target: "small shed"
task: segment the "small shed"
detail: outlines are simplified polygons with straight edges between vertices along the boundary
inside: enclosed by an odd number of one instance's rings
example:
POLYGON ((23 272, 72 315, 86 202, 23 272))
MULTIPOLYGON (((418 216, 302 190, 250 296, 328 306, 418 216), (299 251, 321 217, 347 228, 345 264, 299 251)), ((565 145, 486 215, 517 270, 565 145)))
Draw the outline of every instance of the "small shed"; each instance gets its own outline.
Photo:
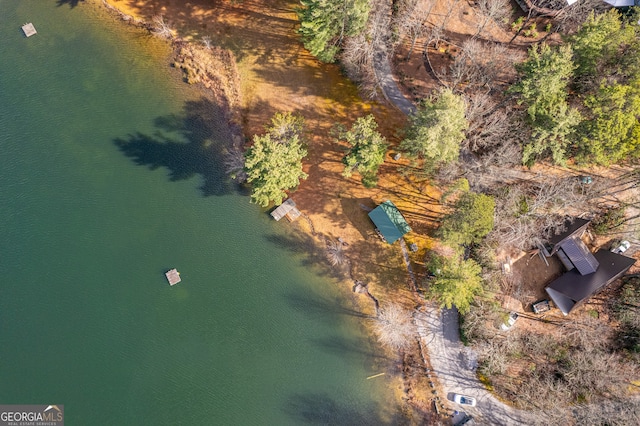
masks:
POLYGON ((387 200, 378 206, 368 214, 370 218, 373 222, 377 229, 388 243, 392 244, 411 230, 407 222, 402 214, 396 206, 389 200, 387 200))

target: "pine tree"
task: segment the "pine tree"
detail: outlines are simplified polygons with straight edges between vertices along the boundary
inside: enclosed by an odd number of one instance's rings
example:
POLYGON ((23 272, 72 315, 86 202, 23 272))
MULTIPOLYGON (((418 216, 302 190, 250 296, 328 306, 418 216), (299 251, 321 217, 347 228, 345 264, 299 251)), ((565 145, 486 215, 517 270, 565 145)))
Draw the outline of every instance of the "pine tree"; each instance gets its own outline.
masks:
POLYGON ((482 291, 481 267, 472 259, 466 260, 462 260, 456 256, 452 257, 444 257, 435 255, 429 260, 428 269, 432 275, 429 281, 428 295, 436 299, 440 306, 450 308, 454 306, 463 314, 469 311, 472 302, 482 291))
POLYGON ((482 194, 478 194, 471 192, 464 192, 457 201, 453 204, 451 212, 443 217, 441 226, 439 232, 445 242, 453 246, 458 245, 469 245, 480 242, 493 228, 493 221, 494 217, 495 203, 492 197, 482 194))
POLYGON ((301 118, 294 116, 289 113, 276 113, 272 120, 272 126, 268 128, 266 135, 255 135, 253 145, 245 152, 245 168, 247 175, 247 182, 252 183, 251 201, 263 207, 267 207, 272 202, 279 204, 287 197, 286 191, 297 187, 302 179, 306 179, 307 175, 302 169, 302 160, 308 154, 302 143, 302 136, 303 122, 301 118))
POLYGON ((343 173, 343 177, 351 177, 354 170, 358 171, 362 177, 362 182, 364 186, 368 188, 375 187, 377 182, 377 174, 379 167, 384 161, 384 156, 388 145, 385 138, 377 131, 377 124, 373 115, 369 115, 365 117, 358 118, 349 131, 343 129, 338 132, 338 139, 344 140, 351 145, 351 149, 343 158, 343 162, 345 166, 343 173))
POLYGON ((300 31, 304 45, 309 51, 321 61, 329 63, 334 62, 335 58, 341 47, 345 37, 358 35, 365 27, 369 15, 370 5, 369 0, 301 0, 303 7, 298 13, 301 23, 300 31))
POLYGON ((465 117, 465 104, 463 99, 448 89, 443 89, 437 95, 422 102, 418 109, 410 118, 410 124, 406 132, 406 137, 401 143, 400 148, 412 156, 423 160, 424 169, 431 172, 442 165, 457 161, 459 155, 460 145, 465 136, 465 131, 468 127, 468 123, 465 117))

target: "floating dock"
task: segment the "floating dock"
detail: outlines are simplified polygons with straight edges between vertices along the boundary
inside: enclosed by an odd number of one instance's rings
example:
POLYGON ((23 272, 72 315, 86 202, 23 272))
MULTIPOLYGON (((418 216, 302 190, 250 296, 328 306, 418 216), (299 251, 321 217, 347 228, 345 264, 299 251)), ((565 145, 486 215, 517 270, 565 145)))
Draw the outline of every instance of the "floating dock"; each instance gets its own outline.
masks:
POLYGON ((27 23, 22 26, 22 29, 26 37, 29 37, 33 35, 37 34, 37 32, 33 24, 31 23, 27 23))
POLYGON ((165 273, 165 275, 170 285, 172 286, 180 282, 181 281, 180 274, 176 269, 172 269, 165 273))

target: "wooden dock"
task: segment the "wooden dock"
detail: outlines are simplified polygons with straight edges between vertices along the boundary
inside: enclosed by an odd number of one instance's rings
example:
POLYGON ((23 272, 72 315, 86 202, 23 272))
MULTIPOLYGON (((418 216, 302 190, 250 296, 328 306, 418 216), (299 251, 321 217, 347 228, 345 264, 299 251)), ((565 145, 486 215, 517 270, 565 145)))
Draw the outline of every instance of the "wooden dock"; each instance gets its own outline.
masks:
POLYGON ((180 282, 181 281, 180 274, 176 269, 172 269, 165 273, 165 275, 170 285, 172 286, 180 282))
POLYGON ((278 207, 271 212, 271 216, 277 221, 285 217, 290 221, 293 221, 299 217, 301 213, 296 207, 296 205, 293 199, 289 198, 278 207))
POLYGON ((29 37, 33 35, 37 34, 37 32, 33 24, 31 23, 27 23, 22 26, 22 29, 26 37, 29 37))

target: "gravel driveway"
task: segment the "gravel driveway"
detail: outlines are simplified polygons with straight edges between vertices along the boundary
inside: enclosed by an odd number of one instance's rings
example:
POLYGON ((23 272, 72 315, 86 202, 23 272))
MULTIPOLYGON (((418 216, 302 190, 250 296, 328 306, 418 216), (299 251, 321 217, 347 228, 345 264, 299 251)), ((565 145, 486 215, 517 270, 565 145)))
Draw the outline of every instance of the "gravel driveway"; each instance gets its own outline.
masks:
POLYGON ((431 365, 445 391, 441 398, 449 400, 451 406, 460 411, 464 411, 474 417, 477 423, 483 425, 528 425, 535 423, 527 412, 515 409, 499 401, 488 391, 476 377, 477 357, 473 351, 463 345, 460 340, 457 309, 439 309, 434 305, 428 305, 416 315, 415 319, 423 345, 428 349, 431 365), (477 407, 459 406, 453 402, 453 393, 459 393, 477 398, 477 407))

